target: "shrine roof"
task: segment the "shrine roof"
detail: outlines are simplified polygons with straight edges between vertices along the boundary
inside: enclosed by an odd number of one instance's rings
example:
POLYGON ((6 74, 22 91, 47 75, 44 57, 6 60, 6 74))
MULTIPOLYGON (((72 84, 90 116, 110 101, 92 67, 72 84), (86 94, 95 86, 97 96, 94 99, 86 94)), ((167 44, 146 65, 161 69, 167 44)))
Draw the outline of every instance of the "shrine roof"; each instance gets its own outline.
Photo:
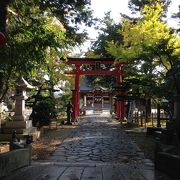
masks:
POLYGON ((94 87, 87 86, 85 85, 81 85, 80 87, 80 91, 90 91, 94 89, 94 87))
POLYGON ((89 91, 98 90, 96 89, 104 91, 110 91, 108 89, 103 87, 99 86, 92 87, 92 86, 81 85, 80 87, 80 91, 89 91))

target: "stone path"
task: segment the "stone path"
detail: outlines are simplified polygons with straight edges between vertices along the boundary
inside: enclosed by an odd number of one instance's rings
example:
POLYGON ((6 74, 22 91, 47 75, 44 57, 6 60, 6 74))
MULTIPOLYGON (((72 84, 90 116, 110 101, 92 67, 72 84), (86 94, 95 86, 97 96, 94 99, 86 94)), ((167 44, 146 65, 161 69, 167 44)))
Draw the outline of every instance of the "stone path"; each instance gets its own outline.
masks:
POLYGON ((120 127, 119 123, 112 120, 109 116, 93 115, 84 117, 84 119, 80 124, 74 131, 73 135, 65 140, 63 143, 51 157, 46 161, 33 163, 31 167, 24 168, 19 171, 6 179, 11 180, 25 180, 41 180, 49 179, 64 180, 133 180, 171 180, 161 174, 155 172, 153 164, 149 159, 145 159, 143 152, 135 145, 124 131, 120 127))
POLYGON ((131 141, 128 137, 126 133, 120 130, 119 123, 115 121, 108 117, 89 116, 85 118, 85 119, 79 126, 73 136, 65 140, 64 142, 58 149, 50 159, 50 160, 62 162, 72 162, 72 163, 76 162, 97 163, 107 162, 114 163, 119 163, 128 161, 141 161, 143 155, 141 151, 131 141))

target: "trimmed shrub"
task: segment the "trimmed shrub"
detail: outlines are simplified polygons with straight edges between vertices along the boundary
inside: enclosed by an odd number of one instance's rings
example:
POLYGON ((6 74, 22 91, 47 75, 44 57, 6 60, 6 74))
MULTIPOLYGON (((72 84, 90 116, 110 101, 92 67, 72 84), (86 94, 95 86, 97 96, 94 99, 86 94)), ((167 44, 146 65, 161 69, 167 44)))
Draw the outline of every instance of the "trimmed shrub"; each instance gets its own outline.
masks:
POLYGON ((50 124, 52 119, 56 117, 57 113, 57 111, 55 107, 56 105, 55 100, 49 97, 50 98, 47 98, 37 103, 33 108, 32 118, 33 126, 36 126, 41 127, 45 125, 49 125, 50 124))

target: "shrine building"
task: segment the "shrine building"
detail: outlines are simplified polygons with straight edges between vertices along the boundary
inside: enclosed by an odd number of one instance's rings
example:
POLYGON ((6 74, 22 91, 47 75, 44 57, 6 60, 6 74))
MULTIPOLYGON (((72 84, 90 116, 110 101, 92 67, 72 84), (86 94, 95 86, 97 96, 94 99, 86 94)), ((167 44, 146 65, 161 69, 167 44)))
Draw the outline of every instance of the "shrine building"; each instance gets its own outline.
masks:
POLYGON ((111 113, 114 109, 113 103, 112 92, 106 88, 97 86, 95 87, 90 87, 83 85, 85 86, 80 86, 80 98, 81 103, 80 108, 81 106, 81 111, 86 114, 99 113, 111 113))

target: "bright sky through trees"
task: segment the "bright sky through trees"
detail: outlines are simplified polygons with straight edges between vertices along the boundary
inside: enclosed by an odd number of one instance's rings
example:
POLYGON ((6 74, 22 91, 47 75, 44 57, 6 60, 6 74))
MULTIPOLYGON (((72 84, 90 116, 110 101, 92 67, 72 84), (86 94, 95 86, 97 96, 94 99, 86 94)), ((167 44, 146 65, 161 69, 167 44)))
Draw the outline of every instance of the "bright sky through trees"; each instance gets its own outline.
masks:
MULTIPOLYGON (((91 6, 94 11, 94 15, 102 18, 104 16, 104 12, 110 11, 112 12, 112 16, 115 21, 118 22, 120 18, 120 13, 126 14, 129 15, 131 14, 130 10, 128 8, 128 1, 130 0, 91 0, 92 6, 91 6)), ((178 11, 178 5, 180 5, 180 1, 178 0, 172 0, 172 2, 169 8, 168 17, 169 19, 172 15, 172 14, 178 11)), ((172 22, 171 20, 170 25, 172 22)))
MULTIPOLYGON (((103 18, 105 12, 111 11, 111 15, 115 22, 119 22, 121 17, 120 18, 120 13, 128 15, 131 15, 131 11, 128 8, 128 1, 130 0, 91 0, 91 6, 94 12, 94 16, 99 18, 103 18)), ((178 6, 180 5, 180 1, 178 0, 172 0, 172 2, 168 10, 168 24, 173 27, 177 27, 178 25, 177 20, 173 19, 171 19, 171 17, 174 13, 178 12, 178 6)), ((77 52, 83 52, 87 51, 88 47, 90 46, 90 42, 94 40, 97 37, 98 33, 93 27, 91 28, 87 28, 89 35, 90 40, 85 43, 81 49, 76 51, 77 52)))

